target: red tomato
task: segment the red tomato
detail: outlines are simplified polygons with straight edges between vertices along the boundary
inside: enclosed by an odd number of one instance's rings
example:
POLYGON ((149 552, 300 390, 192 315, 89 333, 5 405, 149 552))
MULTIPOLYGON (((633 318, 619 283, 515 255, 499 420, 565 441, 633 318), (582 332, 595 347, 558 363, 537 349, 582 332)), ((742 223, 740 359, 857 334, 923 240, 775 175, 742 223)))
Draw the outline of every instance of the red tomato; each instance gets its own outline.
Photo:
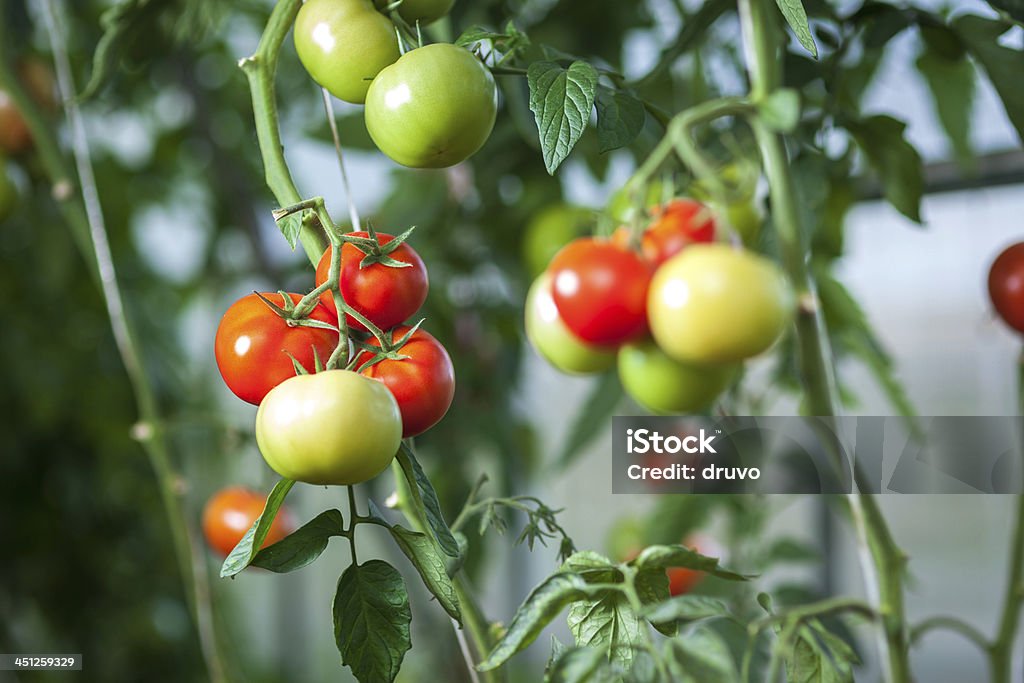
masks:
MULTIPOLYGON (((655 210, 653 222, 646 228, 641 237, 641 252, 644 257, 656 266, 666 261, 690 244, 713 242, 715 235, 715 222, 711 210, 699 202, 689 199, 677 199, 655 210)), ((620 227, 612 234, 612 240, 615 244, 625 247, 629 246, 630 232, 626 227, 620 227)))
MULTIPOLYGON (((243 487, 236 486, 222 489, 214 494, 208 501, 204 509, 202 520, 202 528, 208 545, 221 556, 227 556, 262 513, 266 502, 266 497, 259 493, 243 487)), ((296 525, 291 511, 282 506, 278 512, 261 547, 272 545, 294 531, 296 525)))
MULTIPOLYGON (((454 369, 449 354, 437 339, 422 329, 418 329, 412 336, 396 353, 408 357, 400 360, 385 359, 362 371, 364 375, 384 383, 396 398, 402 418, 404 439, 424 432, 442 419, 452 403, 455 389, 454 369)), ((393 335, 395 342, 412 328, 403 326, 395 329, 393 335)), ((372 337, 367 344, 380 348, 379 342, 372 337)), ((369 353, 364 351, 360 363, 370 360, 369 353)))
MULTIPOLYGON (((341 294, 347 303, 384 331, 404 322, 420 308, 426 299, 428 288, 428 277, 424 263, 417 253, 405 242, 387 256, 410 265, 409 267, 392 267, 377 262, 361 268, 360 264, 367 255, 354 245, 345 242, 342 246, 340 284, 341 294)), ((316 270, 316 285, 320 285, 328 280, 332 248, 328 249, 321 258, 316 270)), ((328 291, 321 296, 323 304, 337 315, 332 293, 328 291)), ((351 316, 347 316, 347 324, 354 329, 365 331, 365 327, 351 316)), ((377 232, 379 243, 385 245, 395 238, 391 235, 377 232)), ((353 236, 368 237, 368 232, 351 232, 353 236)))
POLYGON ((704 576, 703 572, 681 567, 673 567, 666 570, 669 581, 669 590, 672 597, 685 594, 690 592, 693 588, 704 576))
MULTIPOLYGON (((309 327, 292 327, 253 293, 236 301, 225 313, 219 325, 215 340, 215 353, 217 365, 226 384, 236 396, 257 406, 269 391, 282 382, 296 374, 292 360, 292 356, 309 372, 315 372, 315 353, 322 363, 326 362, 338 344, 338 334, 334 331, 309 327)), ((324 307, 318 304, 308 317, 334 325, 335 321, 324 307)), ((283 299, 279 293, 263 293, 264 297, 283 308, 283 299)), ((291 300, 296 303, 302 298, 300 294, 290 293, 291 300)))
POLYGON ((643 335, 647 329, 646 296, 652 273, 651 266, 633 252, 609 241, 592 238, 581 238, 571 242, 556 255, 549 268, 552 278, 552 293, 558 311, 567 327, 580 339, 591 344, 609 346, 621 344, 643 335))
POLYGON ((997 312, 1008 325, 1017 331, 1024 332, 1024 241, 1010 246, 1000 253, 992 265, 988 277, 988 288, 990 297, 997 312))

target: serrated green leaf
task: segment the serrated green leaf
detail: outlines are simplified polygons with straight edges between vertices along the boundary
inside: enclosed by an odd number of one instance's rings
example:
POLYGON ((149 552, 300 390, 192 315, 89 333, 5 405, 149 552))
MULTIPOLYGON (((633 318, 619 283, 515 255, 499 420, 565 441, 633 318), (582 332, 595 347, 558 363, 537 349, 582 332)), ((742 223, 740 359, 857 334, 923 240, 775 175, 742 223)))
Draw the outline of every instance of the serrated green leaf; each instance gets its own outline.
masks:
POLYGON ((504 33, 495 32, 478 25, 474 25, 466 29, 455 41, 455 45, 462 47, 468 47, 478 42, 485 40, 492 40, 507 37, 504 33))
POLYGON ((561 571, 575 574, 588 583, 611 583, 621 581, 623 577, 618 567, 607 558, 594 551, 578 551, 567 558, 561 567, 561 571))
POLYGON ((1007 14, 1019 23, 1024 23, 1024 0, 987 0, 989 5, 1007 14))
POLYGON ((724 616, 728 616, 730 612, 724 603, 717 599, 705 596, 693 595, 678 595, 664 601, 648 606, 642 611, 642 615, 652 622, 662 623, 684 621, 694 621, 702 619, 724 616))
POLYGON ((437 494, 411 449, 403 443, 400 448, 397 458, 407 481, 408 486, 412 494, 414 505, 422 509, 429 526, 435 537, 442 551, 450 557, 459 557, 459 546, 442 514, 437 494))
POLYGON ((508 629, 483 662, 478 665, 478 670, 486 671, 499 667, 512 656, 532 643, 544 628, 570 604, 586 598, 589 593, 587 584, 577 575, 561 572, 549 577, 532 591, 513 617, 508 629))
POLYGON ((784 133, 792 132, 799 122, 801 107, 799 92, 789 88, 783 88, 773 92, 756 105, 764 123, 773 130, 784 133))
POLYGON ((360 565, 350 565, 340 577, 333 605, 333 618, 336 643, 343 663, 361 683, 391 683, 397 677, 405 653, 411 648, 410 626, 412 614, 405 585, 399 572, 383 560, 372 560, 360 565))
POLYGON ((1024 51, 1013 49, 999 44, 998 40, 1012 25, 1002 21, 993 20, 971 15, 963 15, 954 20, 952 26, 968 47, 969 51, 981 65, 1001 99, 1010 121, 1015 127, 1022 142, 1024 142, 1024 90, 1021 86, 1021 75, 1024 71, 1024 51))
POLYGON ((809 27, 807 16, 801 0, 776 0, 777 5, 802 46, 814 57, 818 58, 818 51, 809 27))
POLYGON ((399 525, 393 525, 388 527, 392 536, 402 551, 411 562, 425 585, 449 615, 461 624, 461 610, 456 592, 447 572, 445 558, 437 549, 435 542, 426 534, 409 530, 399 525))
POLYGON ((644 549, 630 564, 640 569, 666 569, 672 567, 681 567, 704 572, 723 579, 735 581, 748 581, 751 577, 727 570, 721 567, 717 558, 706 556, 680 545, 653 545, 644 549))
POLYGON ((910 219, 920 223, 920 205, 924 190, 924 175, 922 161, 917 151, 903 136, 907 124, 887 115, 876 115, 864 119, 847 121, 846 126, 864 153, 870 165, 878 176, 886 199, 899 211, 910 219))
POLYGON ((572 422, 557 460, 559 467, 564 469, 569 466, 600 433, 607 423, 622 399, 623 391, 616 372, 612 371, 604 374, 597 380, 591 392, 581 405, 572 422))
POLYGON ((973 157, 970 142, 971 120, 975 90, 975 70, 964 54, 953 58, 935 46, 935 41, 925 41, 922 51, 915 63, 928 86, 931 93, 936 115, 952 147, 954 155, 962 165, 967 165, 973 157))
POLYGON ((795 643, 784 658, 788 682, 793 683, 854 683, 852 666, 859 661, 852 649, 843 641, 830 633, 816 620, 812 620, 809 624, 798 629, 795 643))
POLYGON ((601 86, 597 93, 596 105, 597 109, 597 130, 601 154, 606 152, 626 146, 633 142, 642 130, 646 119, 646 113, 643 103, 628 93, 617 91, 601 86))
POLYGON ((323 512, 291 534, 274 544, 261 549, 252 560, 251 565, 277 573, 291 572, 306 566, 319 557, 327 546, 331 537, 342 535, 344 531, 342 514, 336 508, 323 512))
POLYGON ((667 641, 665 655, 671 671, 688 683, 739 683, 740 677, 728 646, 718 634, 707 629, 701 629, 695 632, 667 641))
MULTIPOLYGON (((657 569, 639 571, 634 580, 635 589, 642 604, 646 607, 663 603, 670 598, 669 581, 666 571, 657 569)), ((642 610, 641 615, 648 619, 659 632, 667 636, 674 636, 678 630, 675 620, 658 618, 650 619, 642 610)))
POLYGON ((646 625, 643 619, 633 611, 626 596, 621 592, 610 590, 602 590, 594 597, 573 602, 568 615, 568 624, 578 646, 599 648, 604 651, 610 661, 626 669, 630 667, 636 649, 644 642, 646 625))
POLYGON ((576 145, 587 125, 593 108, 598 79, 598 72, 588 63, 580 61, 573 62, 567 70, 554 62, 543 61, 531 64, 528 69, 527 77, 530 93, 530 109, 534 114, 546 170, 552 175, 576 145))
POLYGON ((608 662, 606 652, 596 648, 582 647, 564 650, 553 663, 544 679, 545 683, 611 683, 622 680, 617 677, 615 670, 608 662))
POLYGON ((223 562, 220 572, 221 578, 226 578, 236 575, 247 567, 252 561, 263 544, 279 509, 295 482, 287 479, 281 479, 274 487, 268 497, 263 511, 243 537, 223 562))
POLYGON ((306 212, 296 212, 283 217, 277 221, 278 227, 290 247, 294 250, 297 244, 303 223, 303 214, 306 212))

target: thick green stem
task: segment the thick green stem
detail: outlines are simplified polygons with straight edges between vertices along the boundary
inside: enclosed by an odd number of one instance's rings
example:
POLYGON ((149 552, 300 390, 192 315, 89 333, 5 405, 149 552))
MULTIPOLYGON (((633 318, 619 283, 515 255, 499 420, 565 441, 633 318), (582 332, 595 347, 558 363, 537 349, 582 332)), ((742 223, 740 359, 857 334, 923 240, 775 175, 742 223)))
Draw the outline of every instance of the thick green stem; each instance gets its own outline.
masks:
MULTIPOLYGON (((797 195, 783 138, 755 116, 751 124, 761 152, 770 189, 773 219, 783 263, 797 293, 800 304, 797 325, 800 371, 806 397, 806 411, 812 415, 833 416, 839 412, 830 345, 808 263, 797 195)), ((869 594, 877 603, 882 625, 879 644, 891 683, 907 683, 910 679, 908 644, 903 592, 906 558, 893 539, 875 498, 870 495, 855 493, 848 500, 861 548, 862 565, 869 594)), ((741 0, 739 7, 747 63, 752 89, 752 99, 757 102, 781 86, 782 40, 777 9, 771 0, 741 0)))
MULTIPOLYGON (((1021 608, 1024 601, 1024 495, 1019 494, 1017 498, 1016 517, 1010 550, 1007 583, 1001 616, 996 637, 989 650, 990 666, 993 683, 1010 683, 1012 671, 1012 658, 1018 630, 1021 608)), ((1024 352, 1018 362, 1018 412, 1024 417, 1024 352)))
MULTIPOLYGON (((282 207, 300 203, 302 197, 296 187, 284 158, 278 119, 274 85, 279 50, 302 4, 301 0, 281 0, 274 8, 254 55, 242 60, 239 65, 246 74, 250 84, 257 137, 265 169, 265 181, 282 207)), ((315 229, 312 220, 304 220, 299 237, 307 256, 315 266, 327 246, 320 233, 315 229)))

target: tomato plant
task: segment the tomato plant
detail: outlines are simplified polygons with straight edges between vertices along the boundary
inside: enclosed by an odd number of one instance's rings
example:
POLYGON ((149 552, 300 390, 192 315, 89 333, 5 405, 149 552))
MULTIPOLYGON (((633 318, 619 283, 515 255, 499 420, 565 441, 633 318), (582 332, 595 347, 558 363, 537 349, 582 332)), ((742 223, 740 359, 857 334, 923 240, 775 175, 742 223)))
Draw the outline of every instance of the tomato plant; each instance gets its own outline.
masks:
POLYGON ((570 374, 588 374, 600 372, 611 367, 615 361, 615 350, 586 343, 569 330, 560 316, 551 291, 551 276, 546 273, 539 276, 531 286, 525 302, 525 329, 527 337, 536 351, 557 369, 570 374))
POLYGON ((301 7, 295 20, 294 37, 296 50, 303 65, 314 80, 337 98, 359 104, 365 102, 372 79, 383 69, 400 58, 392 22, 375 10, 370 0, 307 0, 301 7))
POLYGON ((370 86, 366 101, 366 126, 373 141, 381 151, 399 164, 415 168, 443 168, 462 162, 479 150, 487 140, 495 123, 497 98, 494 80, 489 70, 467 49, 447 44, 433 44, 410 51, 379 73, 370 86))
MULTIPOLYGON (((223 556, 227 556, 249 530, 263 511, 266 500, 266 496, 245 487, 231 486, 215 492, 206 503, 202 516, 202 528, 207 543, 211 549, 223 556)), ((262 547, 274 544, 296 529, 294 517, 289 509, 284 507, 277 512, 262 547)))
POLYGON ((559 313, 569 330, 585 342, 606 346, 617 345, 641 336, 647 329, 647 292, 651 277, 651 267, 633 252, 609 241, 591 238, 580 238, 560 250, 550 265, 553 297, 559 313))
MULTIPOLYGON (((382 359, 361 370, 363 375, 382 382, 395 397, 401 414, 403 427, 403 439, 415 436, 429 429, 442 419, 451 405, 455 391, 455 381, 454 370, 450 356, 442 344, 425 330, 417 329, 395 352, 399 357, 382 359)), ((357 365, 371 362, 371 352, 381 348, 379 340, 372 338, 368 341, 369 350, 357 357, 357 365)), ((405 338, 412 328, 403 326, 391 330, 395 340, 405 338)))
POLYGON ((618 351, 618 372, 625 391, 642 406, 655 413, 683 413, 699 411, 708 408, 736 377, 738 369, 734 364, 704 365, 681 362, 669 357, 651 339, 625 345, 618 351))
POLYGON ((283 477, 312 484, 331 485, 350 485, 369 480, 385 470, 398 451, 402 433, 401 415, 394 397, 384 384, 347 370, 332 370, 313 374, 292 377, 271 390, 260 404, 257 414, 255 432, 260 451, 271 468, 283 477))
POLYGON ((754 356, 766 350, 780 337, 792 318, 794 306, 793 293, 785 277, 774 263, 755 254, 725 245, 694 245, 663 264, 655 274, 650 287, 648 310, 652 334, 659 347, 671 357, 682 362, 699 363, 730 363, 754 356))
MULTIPOLYGON (((225 383, 234 394, 245 401, 258 405, 270 390, 296 373, 293 358, 308 372, 313 372, 317 357, 322 362, 326 361, 337 346, 339 336, 334 331, 314 327, 292 326, 254 293, 237 300, 224 314, 217 329, 214 346, 217 366, 225 383)), ((327 324, 334 324, 330 312, 317 305, 310 314, 311 319, 327 324)), ((264 293, 264 297, 279 306, 284 306, 284 301, 280 294, 264 293)), ((301 295, 290 293, 292 304, 300 302, 301 295)))
MULTIPOLYGON (((406 321, 423 305, 428 293, 428 274, 424 263, 415 250, 405 242, 389 247, 395 238, 387 233, 376 233, 380 248, 365 242, 362 247, 346 242, 341 249, 340 291, 346 302, 381 329, 388 329, 406 321)), ((320 286, 328 281, 332 249, 328 249, 321 258, 316 269, 316 285, 320 286)), ((328 291, 321 295, 322 304, 333 314, 337 314, 332 292, 328 291)), ((349 314, 346 323, 354 329, 365 331, 365 327, 349 314)), ((352 232, 348 237, 369 238, 368 232, 352 232)))
POLYGON ((988 289, 990 298, 996 311, 1008 326, 1020 332, 1024 332, 1024 243, 1015 243, 1002 251, 993 262, 988 275, 988 289))

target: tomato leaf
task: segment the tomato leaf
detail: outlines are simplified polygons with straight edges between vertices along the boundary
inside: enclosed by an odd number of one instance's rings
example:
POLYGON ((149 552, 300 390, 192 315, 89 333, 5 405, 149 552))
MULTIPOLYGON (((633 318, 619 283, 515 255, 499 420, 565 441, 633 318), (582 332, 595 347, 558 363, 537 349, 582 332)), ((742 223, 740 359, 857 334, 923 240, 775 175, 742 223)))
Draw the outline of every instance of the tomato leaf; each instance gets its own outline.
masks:
POLYGON ((598 89, 596 101, 597 113, 597 130, 601 154, 626 146, 633 142, 642 130, 646 119, 646 113, 643 103, 628 93, 616 91, 603 86, 598 89))
POLYGON ((530 91, 530 109, 534 113, 546 169, 552 176, 579 140, 588 123, 594 104, 595 93, 598 82, 598 72, 589 64, 582 61, 574 61, 567 70, 554 62, 542 61, 531 64, 528 69, 527 79, 530 91))
POLYGON ((422 579, 424 584, 450 616, 461 624, 462 617, 459 601, 446 569, 445 557, 438 552, 435 542, 426 534, 409 530, 399 525, 394 525, 387 527, 396 543, 412 564, 422 579))
MULTIPOLYGON (((683 680, 694 683, 738 683, 740 679, 735 663, 727 645, 720 635, 708 629, 703 629, 668 641, 665 646, 665 656, 671 673, 683 680)), ((810 683, 810 679, 789 679, 804 681, 810 683)))
POLYGON ((714 598, 698 595, 679 595, 655 604, 646 605, 641 614, 653 623, 662 623, 684 621, 694 621, 703 619, 731 615, 724 602, 714 598))
MULTIPOLYGON (((635 578, 635 589, 644 607, 662 603, 670 598, 669 581, 666 571, 658 569, 639 571, 635 578)), ((674 636, 677 631, 677 625, 673 620, 657 619, 648 619, 658 631, 667 636, 674 636)), ((642 612, 641 616, 645 616, 642 612)))
POLYGON ((801 0, 776 0, 777 5, 802 46, 814 57, 818 58, 818 51, 809 27, 807 16, 801 0))
POLYGON ((334 508, 323 512, 291 534, 276 543, 261 549, 249 564, 278 573, 291 572, 306 566, 318 558, 327 546, 331 537, 343 535, 344 530, 342 513, 334 508))
MULTIPOLYGON (((816 620, 811 620, 807 626, 803 626, 798 629, 792 646, 783 650, 788 680, 812 683, 853 683, 854 679, 852 668, 859 660, 854 652, 844 641, 830 633, 816 620)), ((780 646, 791 639, 781 638, 777 641, 780 646)))
POLYGON ((454 558, 459 556, 459 546, 442 514, 438 497, 429 479, 418 462, 411 448, 404 443, 400 447, 397 458, 408 485, 414 504, 424 515, 442 551, 447 555, 454 558))
POLYGON ((631 609, 628 598, 620 591, 604 589, 598 592, 595 597, 573 602, 568 615, 568 624, 578 646, 597 647, 604 651, 609 660, 626 668, 630 666, 636 648, 641 645, 645 637, 646 626, 643 619, 631 609))
POLYGON ((1024 0, 987 0, 989 5, 1007 14, 1012 18, 1019 23, 1024 23, 1024 0))
POLYGON ((633 560, 629 564, 640 569, 666 569, 672 567, 679 567, 702 571, 722 579, 734 581, 746 581, 752 578, 720 567, 718 559, 703 555, 695 551, 680 545, 654 545, 646 548, 633 560))
POLYGON ((870 165, 878 175, 886 199, 900 212, 915 222, 921 223, 920 206, 924 190, 924 178, 922 161, 917 151, 904 137, 906 123, 887 115, 877 115, 862 119, 846 121, 846 127, 864 153, 870 165))
POLYGON ((623 392, 616 372, 608 372, 601 376, 595 383, 591 392, 582 404, 572 422, 557 460, 558 466, 562 469, 568 467, 601 432, 607 426, 609 419, 621 401, 623 392))
POLYGON ((268 497, 263 511, 243 537, 223 562, 220 572, 220 578, 228 578, 236 575, 246 568, 251 563, 263 544, 279 509, 295 482, 288 479, 281 479, 273 488, 268 497))
POLYGON ((546 626, 571 603, 586 598, 588 594, 587 584, 578 575, 560 572, 549 577, 532 591, 517 611, 504 635, 484 660, 476 667, 481 671, 488 671, 499 667, 512 656, 532 643, 546 626))
POLYGON ((963 40, 971 53, 981 65, 1002 101, 1011 122, 1024 143, 1024 88, 1021 88, 1021 74, 1024 70, 1024 51, 1017 50, 1001 45, 998 41, 1001 36, 1013 26, 1008 23, 965 14, 952 21, 952 27, 963 40))
POLYGON ((279 228, 289 245, 294 250, 296 246, 303 223, 303 215, 306 211, 301 211, 284 216, 276 221, 279 228))
POLYGON ((362 683, 391 683, 397 676, 405 653, 411 648, 410 625, 412 616, 407 591, 400 573, 385 561, 375 559, 360 565, 351 565, 341 574, 333 604, 333 615, 335 639, 343 664, 349 667, 356 679, 362 683))
POLYGON ((775 91, 758 103, 758 109, 762 119, 768 127, 778 132, 788 133, 793 131, 799 122, 801 105, 799 93, 795 90, 788 88, 783 88, 775 91))
POLYGON ((621 675, 607 660, 607 653, 601 649, 589 647, 578 647, 563 650, 556 659, 552 661, 545 678, 545 683, 611 683, 622 680, 621 675))
MULTIPOLYGON (((957 55, 952 55, 935 44, 935 40, 925 40, 922 51, 915 63, 918 70, 922 75, 930 90, 936 115, 953 149, 954 155, 962 165, 968 165, 972 158, 970 139, 971 115, 974 103, 975 87, 975 69, 962 51, 957 55)), ((945 27, 931 31, 941 30, 956 39, 956 35, 945 27)))

